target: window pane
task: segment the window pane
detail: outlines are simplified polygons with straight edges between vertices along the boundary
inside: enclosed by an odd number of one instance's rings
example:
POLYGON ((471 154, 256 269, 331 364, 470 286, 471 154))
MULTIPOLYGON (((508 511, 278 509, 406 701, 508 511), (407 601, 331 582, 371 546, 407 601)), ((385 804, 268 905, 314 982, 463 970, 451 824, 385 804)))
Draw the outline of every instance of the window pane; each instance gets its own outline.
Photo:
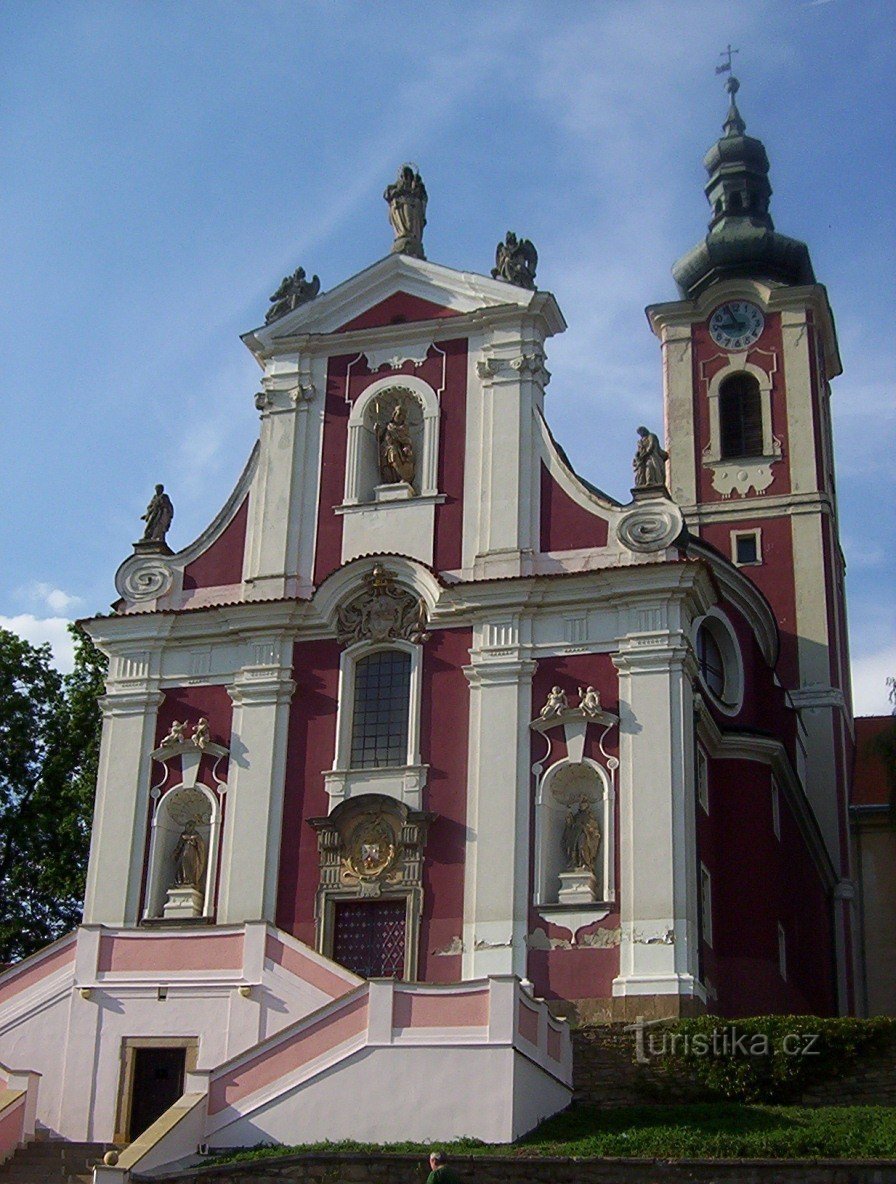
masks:
POLYGON ((704 683, 713 694, 721 700, 725 685, 725 676, 724 663, 719 645, 709 628, 705 625, 701 625, 697 638, 698 662, 701 676, 704 683))
POLYGON ((411 656, 403 651, 392 650, 375 653, 358 661, 355 672, 355 688, 352 723, 351 766, 355 768, 371 768, 405 765, 407 757, 411 656))
POLYGON ((720 391, 721 457, 746 457, 763 455, 763 440, 761 398, 758 382, 751 374, 739 374, 726 379, 723 383, 720 391))

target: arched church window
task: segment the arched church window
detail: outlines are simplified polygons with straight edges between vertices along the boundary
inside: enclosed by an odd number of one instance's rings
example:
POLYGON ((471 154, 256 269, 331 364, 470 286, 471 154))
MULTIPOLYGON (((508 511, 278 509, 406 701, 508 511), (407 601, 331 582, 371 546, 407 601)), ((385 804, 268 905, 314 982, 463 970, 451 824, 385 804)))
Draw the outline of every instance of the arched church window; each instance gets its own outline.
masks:
POLYGON ((763 455, 763 438, 762 405, 759 385, 755 377, 747 372, 730 375, 721 385, 719 396, 719 412, 721 435, 721 457, 725 458, 759 456, 763 455))
POLYGON ((351 733, 351 767, 362 769, 403 766, 407 762, 410 701, 411 655, 406 651, 389 649, 377 651, 359 660, 355 669, 354 696, 351 733))
POLYGON ((697 654, 700 677, 709 691, 718 699, 724 699, 725 685, 725 666, 719 642, 711 629, 704 624, 700 629, 697 636, 697 654))
POLYGON ((736 634, 724 614, 716 609, 710 609, 709 613, 700 620, 692 637, 697 660, 698 674, 701 684, 718 707, 727 714, 732 715, 738 712, 742 703, 744 684, 743 666, 736 634))

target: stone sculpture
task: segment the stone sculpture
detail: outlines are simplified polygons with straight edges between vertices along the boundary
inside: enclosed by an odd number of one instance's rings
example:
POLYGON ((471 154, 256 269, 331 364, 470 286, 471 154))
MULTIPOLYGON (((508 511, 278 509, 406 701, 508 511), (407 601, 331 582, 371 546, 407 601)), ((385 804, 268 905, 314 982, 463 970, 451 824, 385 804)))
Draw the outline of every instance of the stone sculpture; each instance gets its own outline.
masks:
POLYGON ((568 710, 568 704, 565 692, 558 686, 554 686, 549 693, 545 704, 540 711, 540 718, 546 720, 558 717, 568 710))
POLYGON ((594 873, 601 840, 601 832, 591 807, 591 801, 583 795, 578 803, 570 805, 565 822, 562 841, 567 870, 572 871, 586 870, 594 873))
POLYGON ((579 687, 578 690, 580 698, 579 709, 586 717, 593 718, 600 714, 601 709, 599 692, 594 687, 589 685, 586 689, 579 687))
POLYGON ((391 416, 384 426, 378 429, 380 473, 383 482, 389 484, 403 482, 412 485, 415 477, 416 465, 414 449, 406 419, 405 409, 400 403, 396 403, 391 416))
POLYGON ((527 239, 519 240, 514 232, 508 231, 504 241, 498 243, 496 250, 496 264, 491 273, 493 277, 530 290, 535 288, 535 275, 538 259, 537 251, 531 241, 527 239))
POLYGON ((175 884, 179 887, 190 887, 201 890, 203 875, 205 870, 206 850, 202 837, 196 830, 194 821, 190 821, 186 824, 174 850, 173 857, 175 865, 175 884))
POLYGON ((397 584, 392 573, 378 563, 364 578, 364 590, 345 605, 337 609, 337 638, 340 644, 349 645, 362 640, 381 641, 401 638, 418 645, 428 640, 426 607, 422 598, 417 598, 397 584))
POLYGON ((201 716, 193 732, 192 740, 196 747, 204 751, 211 740, 208 719, 201 716))
POLYGON ((175 746, 185 742, 186 739, 185 734, 186 723, 175 720, 172 723, 169 731, 160 743, 160 747, 166 748, 175 746))
POLYGON ((665 466, 670 456, 660 445, 658 437, 643 426, 639 426, 636 431, 640 437, 633 463, 635 488, 661 487, 665 485, 665 466))
POLYGON ((423 230, 426 224, 427 193, 420 175, 410 164, 405 164, 400 168, 396 182, 388 186, 383 195, 389 206, 389 216, 395 237, 390 253, 401 253, 425 260, 423 245, 423 230))
POLYGON ((266 314, 265 323, 269 324, 317 296, 320 290, 320 279, 315 274, 310 281, 306 280, 305 270, 300 266, 291 276, 284 277, 279 287, 268 299, 273 303, 266 314))
POLYGON ((147 507, 146 513, 140 517, 146 524, 142 541, 163 544, 174 515, 173 505, 162 484, 156 484, 155 492, 147 507))

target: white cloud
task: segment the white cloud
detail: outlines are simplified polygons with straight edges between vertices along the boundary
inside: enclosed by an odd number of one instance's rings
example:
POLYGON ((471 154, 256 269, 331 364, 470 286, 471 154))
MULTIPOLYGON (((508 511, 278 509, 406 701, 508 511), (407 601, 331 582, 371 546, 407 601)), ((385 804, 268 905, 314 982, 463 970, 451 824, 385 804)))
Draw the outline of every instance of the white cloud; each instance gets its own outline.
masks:
POLYGON ((16 634, 33 645, 49 642, 52 648, 53 665, 63 673, 71 673, 74 663, 74 649, 72 639, 68 632, 69 620, 63 617, 40 618, 30 614, 20 614, 12 617, 0 616, 0 627, 16 634))
POLYGON ((893 708, 888 696, 887 677, 896 677, 896 644, 892 644, 875 652, 852 660, 852 667, 854 710, 856 715, 878 715, 889 714, 893 708))
POLYGON ((51 584, 45 584, 35 580, 30 584, 18 589, 17 596, 19 600, 24 600, 26 604, 39 606, 43 609, 49 609, 55 613, 69 613, 73 616, 84 607, 85 602, 82 597, 75 596, 51 584))

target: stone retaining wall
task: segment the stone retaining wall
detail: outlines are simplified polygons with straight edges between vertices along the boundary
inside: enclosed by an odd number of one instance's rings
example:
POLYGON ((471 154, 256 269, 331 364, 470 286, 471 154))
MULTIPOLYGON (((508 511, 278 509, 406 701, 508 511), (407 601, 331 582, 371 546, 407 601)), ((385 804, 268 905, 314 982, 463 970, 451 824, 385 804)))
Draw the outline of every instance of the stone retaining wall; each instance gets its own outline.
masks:
MULTIPOLYGON (((879 1161, 697 1160, 687 1161, 547 1158, 525 1160, 519 1158, 476 1156, 451 1160, 462 1181, 472 1184, 896 1184, 896 1160, 879 1161)), ((423 1184, 429 1169, 419 1156, 381 1154, 319 1153, 259 1161, 241 1166, 223 1165, 160 1178, 171 1184, 308 1184, 423 1184)))

